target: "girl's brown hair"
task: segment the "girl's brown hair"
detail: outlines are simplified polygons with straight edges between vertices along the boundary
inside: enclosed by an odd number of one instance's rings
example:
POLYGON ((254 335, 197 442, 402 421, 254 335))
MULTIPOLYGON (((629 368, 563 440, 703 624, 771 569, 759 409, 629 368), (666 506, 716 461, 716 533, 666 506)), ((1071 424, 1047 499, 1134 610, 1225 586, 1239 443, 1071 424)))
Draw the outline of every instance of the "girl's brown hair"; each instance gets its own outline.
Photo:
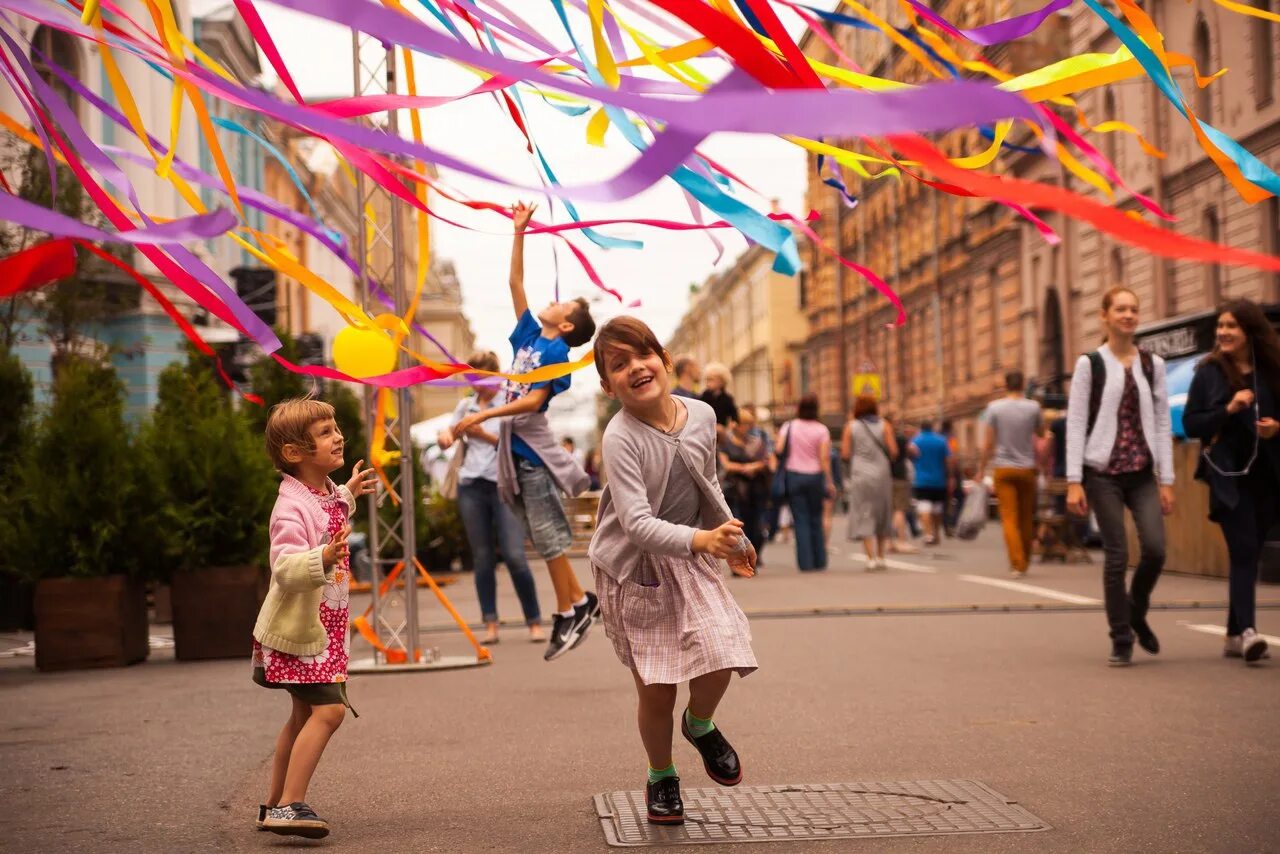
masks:
POLYGON ((282 454, 285 445, 292 444, 309 454, 315 451, 315 444, 310 434, 311 427, 318 422, 335 418, 333 405, 310 397, 283 401, 272 406, 265 429, 266 448, 275 468, 280 472, 292 473, 292 467, 282 454))
POLYGON ((499 371, 499 360, 497 356, 493 351, 485 350, 478 350, 470 355, 467 360, 468 365, 479 370, 490 371, 499 371))
POLYGON ((622 350, 641 355, 658 354, 669 364, 670 358, 650 327, 638 318, 627 316, 618 316, 608 321, 597 333, 593 347, 593 354, 595 366, 601 379, 606 379, 607 371, 605 363, 610 350, 622 350))
POLYGON ((855 400, 853 411, 853 418, 857 419, 869 415, 878 415, 879 408, 878 401, 875 397, 867 395, 859 395, 855 400))
MULTIPOLYGON (((1253 380, 1266 382, 1276 397, 1280 399, 1280 337, 1260 307, 1255 303, 1245 298, 1226 303, 1218 308, 1217 316, 1231 314, 1247 337, 1253 356, 1257 375, 1253 380)), ((1233 360, 1225 355, 1216 343, 1213 350, 1201 363, 1214 363, 1221 369, 1233 392, 1248 388, 1249 384, 1233 360)))
POLYGON ((1140 303, 1138 296, 1134 290, 1124 285, 1118 285, 1110 288, 1103 294, 1102 301, 1102 311, 1106 313, 1112 306, 1116 297, 1122 293, 1127 293, 1134 297, 1135 301, 1140 303))

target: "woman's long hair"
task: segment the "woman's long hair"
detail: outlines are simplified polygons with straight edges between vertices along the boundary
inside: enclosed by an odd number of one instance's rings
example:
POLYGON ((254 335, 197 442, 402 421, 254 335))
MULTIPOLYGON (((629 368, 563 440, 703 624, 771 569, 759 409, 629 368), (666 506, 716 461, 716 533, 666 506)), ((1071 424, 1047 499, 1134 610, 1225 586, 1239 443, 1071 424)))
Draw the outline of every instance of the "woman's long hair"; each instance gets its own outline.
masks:
MULTIPOLYGON (((1280 401, 1280 337, 1260 307, 1251 300, 1240 299, 1226 303, 1218 309, 1217 318, 1228 313, 1233 316, 1246 336, 1252 352, 1256 371, 1260 373, 1260 379, 1267 383, 1276 399, 1280 401)), ((1250 386, 1232 359, 1222 352, 1216 342, 1213 350, 1200 364, 1215 363, 1227 379, 1232 391, 1239 391, 1250 386)))

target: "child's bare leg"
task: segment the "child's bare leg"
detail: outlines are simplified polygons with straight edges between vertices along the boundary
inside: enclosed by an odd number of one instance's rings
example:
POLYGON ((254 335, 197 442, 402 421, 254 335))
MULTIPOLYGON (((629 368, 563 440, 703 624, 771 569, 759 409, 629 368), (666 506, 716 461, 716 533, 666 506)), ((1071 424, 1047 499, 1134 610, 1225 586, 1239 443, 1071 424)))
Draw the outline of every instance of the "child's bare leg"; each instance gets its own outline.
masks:
POLYGON ((345 706, 338 703, 310 706, 310 715, 294 742, 282 791, 281 803, 305 802, 306 794, 312 776, 329 739, 341 724, 345 715, 345 706))
POLYGON ((572 609, 575 603, 580 602, 585 594, 579 582, 567 556, 561 555, 547 560, 548 569, 556 596, 557 612, 564 613, 572 609))
POLYGON ((292 705, 290 716, 282 728, 278 736, 272 764, 269 793, 264 803, 268 807, 279 806, 294 743, 311 713, 311 707, 295 697, 291 697, 292 705))
POLYGON ((866 555, 869 560, 875 559, 876 556, 874 548, 874 539, 869 537, 862 540, 863 545, 866 555))
POLYGON ((729 668, 702 675, 690 680, 689 712, 695 717, 704 720, 709 720, 713 717, 717 707, 727 690, 733 673, 729 668))
POLYGON ((645 685, 638 674, 632 670, 638 697, 638 726, 650 767, 656 770, 667 769, 672 763, 673 715, 677 686, 672 684, 659 684, 645 685))

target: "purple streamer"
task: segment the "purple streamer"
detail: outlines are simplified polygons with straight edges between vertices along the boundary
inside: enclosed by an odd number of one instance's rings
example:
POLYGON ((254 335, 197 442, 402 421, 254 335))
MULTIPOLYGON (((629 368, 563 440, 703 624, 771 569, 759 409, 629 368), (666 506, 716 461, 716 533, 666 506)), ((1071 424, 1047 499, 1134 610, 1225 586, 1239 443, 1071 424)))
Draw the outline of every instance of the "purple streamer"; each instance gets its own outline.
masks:
POLYGON ((990 46, 1014 40, 1032 32, 1054 14, 1069 7, 1074 0, 1053 0, 1041 9, 971 29, 959 29, 937 14, 928 6, 918 0, 906 0, 919 15, 953 36, 964 38, 979 45, 990 46))

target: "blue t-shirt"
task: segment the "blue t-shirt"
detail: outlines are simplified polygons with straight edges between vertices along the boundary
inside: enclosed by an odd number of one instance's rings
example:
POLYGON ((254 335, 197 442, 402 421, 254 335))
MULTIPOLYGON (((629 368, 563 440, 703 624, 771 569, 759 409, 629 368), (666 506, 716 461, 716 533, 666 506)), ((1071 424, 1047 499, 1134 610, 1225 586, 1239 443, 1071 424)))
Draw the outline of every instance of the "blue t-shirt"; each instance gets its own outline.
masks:
MULTIPOLYGON (((569 362, 569 346, 560 338, 549 339, 542 336, 542 325, 527 308, 509 338, 515 356, 508 373, 523 374, 544 366, 569 362)), ((550 389, 547 400, 538 411, 545 411, 554 396, 568 389, 571 383, 571 376, 567 374, 555 379, 532 383, 519 383, 509 380, 505 381, 503 403, 509 403, 524 397, 531 391, 545 387, 550 389)), ((535 464, 542 465, 542 461, 533 449, 518 436, 512 435, 512 450, 514 454, 535 464)))
POLYGON ((915 468, 914 486, 918 488, 931 489, 945 489, 947 484, 946 475, 946 462, 951 452, 946 438, 935 432, 929 431, 920 433, 911 443, 919 450, 919 456, 914 460, 915 468))

